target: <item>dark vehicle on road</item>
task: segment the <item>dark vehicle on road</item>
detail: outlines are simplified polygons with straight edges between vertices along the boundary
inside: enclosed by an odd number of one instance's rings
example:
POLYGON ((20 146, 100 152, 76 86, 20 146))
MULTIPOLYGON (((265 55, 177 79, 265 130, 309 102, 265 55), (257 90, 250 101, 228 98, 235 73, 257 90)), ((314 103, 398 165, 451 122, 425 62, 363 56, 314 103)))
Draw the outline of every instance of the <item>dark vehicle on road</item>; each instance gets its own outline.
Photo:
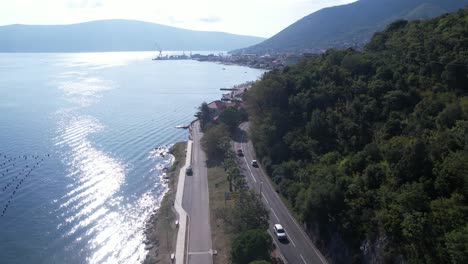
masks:
POLYGON ((237 154, 240 158, 241 157, 244 155, 242 149, 238 148, 240 149, 237 149, 237 154))
POLYGON ((188 175, 192 175, 193 173, 193 171, 192 166, 188 166, 186 170, 186 174, 188 175))

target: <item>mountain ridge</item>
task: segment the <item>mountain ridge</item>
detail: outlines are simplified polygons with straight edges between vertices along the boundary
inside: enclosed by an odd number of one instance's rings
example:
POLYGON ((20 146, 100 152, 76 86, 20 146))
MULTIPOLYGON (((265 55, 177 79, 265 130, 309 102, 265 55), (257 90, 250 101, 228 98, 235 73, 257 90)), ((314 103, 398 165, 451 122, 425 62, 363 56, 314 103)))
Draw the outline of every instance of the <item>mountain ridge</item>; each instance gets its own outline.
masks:
POLYGON ((270 38, 258 44, 246 48, 233 51, 233 53, 254 53, 258 54, 294 51, 311 52, 318 53, 330 48, 362 47, 369 40, 373 33, 384 29, 386 25, 397 19, 411 19, 415 17, 429 18, 456 10, 468 4, 468 0, 453 0, 448 2, 441 0, 361 0, 356 2, 339 6, 325 8, 310 14, 300 19, 270 38), (381 8, 384 4, 385 8, 381 8))
POLYGON ((229 50, 255 44, 265 39, 264 38, 219 32, 190 30, 159 24, 135 20, 113 19, 111 20, 101 20, 63 25, 34 25, 16 24, 4 26, 0 26, 0 52, 82 52, 105 51, 141 51, 154 50, 157 42, 158 48, 166 50, 229 50))

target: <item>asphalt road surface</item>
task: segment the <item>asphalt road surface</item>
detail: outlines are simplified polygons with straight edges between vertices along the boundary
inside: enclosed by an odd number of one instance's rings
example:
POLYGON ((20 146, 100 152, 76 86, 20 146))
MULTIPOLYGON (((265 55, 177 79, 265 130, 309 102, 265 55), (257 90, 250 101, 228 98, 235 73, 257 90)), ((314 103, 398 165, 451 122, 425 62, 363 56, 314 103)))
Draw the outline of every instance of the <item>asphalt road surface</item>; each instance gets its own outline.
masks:
POLYGON ((270 227, 269 232, 273 237, 275 243, 279 248, 287 263, 294 264, 325 264, 327 261, 314 245, 290 213, 272 186, 268 177, 259 164, 259 167, 253 167, 250 162, 255 159, 255 154, 251 142, 247 140, 248 123, 243 123, 234 143, 236 149, 242 149, 244 154, 242 157, 238 157, 242 173, 246 176, 246 180, 251 188, 258 193, 261 193, 262 199, 267 207, 270 211, 270 227), (273 225, 278 223, 282 225, 286 232, 288 239, 285 241, 279 241, 274 234, 273 229, 273 225))
POLYGON ((192 129, 193 144, 192 153, 192 161, 193 175, 186 175, 185 182, 184 193, 182 201, 182 205, 189 216, 188 238, 187 253, 188 263, 193 264, 213 264, 212 249, 212 245, 210 221, 208 184, 207 177, 206 157, 201 148, 200 141, 202 134, 199 128, 199 122, 195 122, 192 129))

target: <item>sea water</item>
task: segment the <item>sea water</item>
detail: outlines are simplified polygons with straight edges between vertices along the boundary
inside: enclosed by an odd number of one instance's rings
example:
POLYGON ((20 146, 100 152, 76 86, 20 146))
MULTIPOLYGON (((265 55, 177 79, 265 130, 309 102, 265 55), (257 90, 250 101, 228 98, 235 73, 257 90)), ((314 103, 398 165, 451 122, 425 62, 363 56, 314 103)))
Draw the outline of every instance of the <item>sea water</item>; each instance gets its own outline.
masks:
POLYGON ((167 61, 151 61, 155 53, 135 52, 114 53, 0 54, 0 263, 138 263, 144 260, 146 253, 143 242, 145 222, 153 210, 157 208, 167 188, 162 177, 162 169, 170 165, 172 157, 165 152, 170 145, 187 139, 187 132, 173 127, 188 124, 202 102, 221 98, 220 88, 227 88, 240 83, 258 79, 264 71, 242 67, 187 60, 167 61))

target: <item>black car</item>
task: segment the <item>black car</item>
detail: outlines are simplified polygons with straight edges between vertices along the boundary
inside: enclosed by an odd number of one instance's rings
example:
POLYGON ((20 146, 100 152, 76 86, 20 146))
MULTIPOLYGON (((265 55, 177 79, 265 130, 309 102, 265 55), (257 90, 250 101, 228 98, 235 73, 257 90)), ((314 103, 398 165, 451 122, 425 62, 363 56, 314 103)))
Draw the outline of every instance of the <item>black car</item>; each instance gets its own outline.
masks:
POLYGON ((238 148, 240 149, 237 149, 237 155, 240 157, 244 156, 242 149, 238 148))
POLYGON ((193 174, 193 170, 191 166, 188 166, 186 170, 186 174, 188 175, 192 175, 193 174))

